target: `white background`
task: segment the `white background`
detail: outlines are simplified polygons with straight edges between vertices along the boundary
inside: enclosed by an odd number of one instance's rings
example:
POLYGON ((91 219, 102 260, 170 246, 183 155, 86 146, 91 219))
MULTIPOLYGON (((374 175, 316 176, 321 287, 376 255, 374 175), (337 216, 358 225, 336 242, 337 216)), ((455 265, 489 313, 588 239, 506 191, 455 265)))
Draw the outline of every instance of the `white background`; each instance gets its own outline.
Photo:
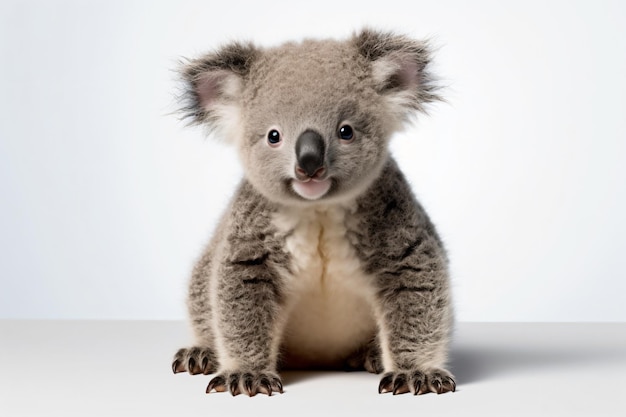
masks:
POLYGON ((232 39, 252 39, 262 46, 305 37, 344 37, 366 24, 419 37, 432 37, 438 48, 435 68, 446 87, 447 104, 440 104, 392 143, 394 153, 447 243, 451 258, 457 317, 463 321, 625 321, 626 167, 626 6, 621 1, 354 1, 274 2, 210 1, 0 1, 0 318, 111 319, 182 319, 188 273, 241 175, 233 149, 203 137, 201 129, 188 129, 175 117, 176 70, 180 56, 192 57, 232 39))

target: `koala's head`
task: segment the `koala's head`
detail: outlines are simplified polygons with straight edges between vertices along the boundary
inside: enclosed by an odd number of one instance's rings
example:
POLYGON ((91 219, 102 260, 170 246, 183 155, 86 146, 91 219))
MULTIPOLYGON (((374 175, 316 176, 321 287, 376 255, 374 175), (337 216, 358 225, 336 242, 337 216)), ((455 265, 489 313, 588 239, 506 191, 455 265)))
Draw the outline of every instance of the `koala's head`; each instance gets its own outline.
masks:
POLYGON ((248 181, 261 193, 272 201, 292 205, 339 201, 353 198, 366 189, 379 174, 387 158, 389 138, 418 110, 423 110, 423 104, 438 99, 426 68, 430 58, 426 43, 393 34, 365 30, 344 41, 325 40, 286 44, 273 48, 261 49, 249 43, 231 43, 214 52, 189 62, 182 71, 186 85, 184 94, 186 115, 196 123, 203 124, 237 146, 248 181))

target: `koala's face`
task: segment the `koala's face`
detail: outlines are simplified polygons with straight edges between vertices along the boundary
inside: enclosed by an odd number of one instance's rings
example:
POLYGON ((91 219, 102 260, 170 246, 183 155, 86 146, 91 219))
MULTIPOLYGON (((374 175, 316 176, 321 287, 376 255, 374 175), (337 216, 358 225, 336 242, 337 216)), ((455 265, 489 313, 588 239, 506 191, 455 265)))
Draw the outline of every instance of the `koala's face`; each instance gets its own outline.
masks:
POLYGON ((222 129, 222 133, 232 137, 238 148, 248 181, 267 198, 280 203, 292 205, 339 201, 353 198, 365 190, 379 174, 387 156, 387 144, 392 133, 400 127, 410 110, 421 109, 421 103, 435 99, 424 72, 427 58, 423 44, 400 37, 366 31, 349 41, 307 41, 297 44, 288 44, 272 49, 260 50, 250 45, 233 44, 217 53, 192 63, 185 72, 192 87, 189 94, 192 104, 187 108, 197 120, 222 129))
POLYGON ((250 69, 249 80, 244 88, 241 112, 242 136, 238 143, 247 178, 256 188, 269 198, 283 202, 298 202, 317 201, 349 197, 359 193, 376 177, 387 154, 387 142, 391 127, 386 120, 383 99, 376 92, 371 79, 367 77, 358 61, 358 51, 344 44, 335 42, 307 42, 297 45, 290 45, 267 51, 250 69))

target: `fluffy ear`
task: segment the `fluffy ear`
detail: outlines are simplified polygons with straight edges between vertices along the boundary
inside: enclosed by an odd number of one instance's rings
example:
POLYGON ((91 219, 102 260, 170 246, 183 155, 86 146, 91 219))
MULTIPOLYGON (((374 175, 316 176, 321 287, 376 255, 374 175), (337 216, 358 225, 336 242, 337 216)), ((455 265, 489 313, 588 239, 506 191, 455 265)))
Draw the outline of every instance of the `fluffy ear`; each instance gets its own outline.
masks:
POLYGON ((413 110, 425 111, 424 104, 442 99, 436 94, 437 88, 428 72, 427 67, 430 61, 430 52, 427 42, 414 40, 404 36, 366 29, 354 36, 354 42, 361 56, 371 63, 371 72, 378 92, 387 98, 391 111, 402 119, 406 119, 413 110))
POLYGON ((191 119, 192 124, 205 124, 209 130, 218 129, 228 130, 238 123, 240 108, 241 95, 245 79, 249 72, 250 67, 260 52, 250 43, 243 43, 235 42, 224 46, 218 50, 188 62, 183 65, 181 72, 184 83, 183 91, 181 96, 183 117, 191 119))

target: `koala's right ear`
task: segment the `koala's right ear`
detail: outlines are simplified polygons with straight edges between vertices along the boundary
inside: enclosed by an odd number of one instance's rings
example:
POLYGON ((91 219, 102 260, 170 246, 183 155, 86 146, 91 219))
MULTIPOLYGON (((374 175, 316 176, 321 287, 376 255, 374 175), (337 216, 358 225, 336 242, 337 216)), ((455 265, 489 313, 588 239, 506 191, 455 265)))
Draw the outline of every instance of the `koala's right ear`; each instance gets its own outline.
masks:
POLYGON ((250 43, 233 42, 224 46, 216 51, 185 63, 181 69, 181 73, 184 83, 183 92, 181 96, 183 117, 190 119, 193 124, 203 124, 210 130, 226 130, 225 134, 238 123, 240 110, 239 104, 244 83, 252 64, 259 54, 259 50, 250 43))

